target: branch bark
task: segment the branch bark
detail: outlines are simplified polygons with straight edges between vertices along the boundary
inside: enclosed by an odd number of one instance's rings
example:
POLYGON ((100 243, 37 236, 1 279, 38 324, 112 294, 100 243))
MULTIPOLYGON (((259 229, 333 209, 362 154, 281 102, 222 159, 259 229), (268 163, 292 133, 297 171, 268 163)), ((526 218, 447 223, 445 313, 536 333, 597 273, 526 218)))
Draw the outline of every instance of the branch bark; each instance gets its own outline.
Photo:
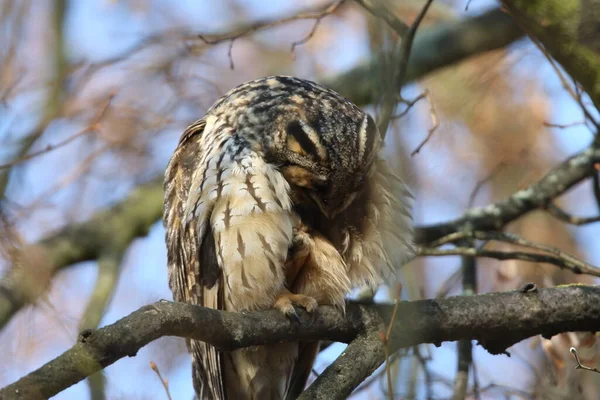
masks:
MULTIPOLYGON (((351 342, 337 359, 323 371, 315 381, 299 396, 298 400, 343 400, 348 398, 352 392, 374 372, 385 360, 383 345, 378 329, 367 329, 366 332, 361 333, 351 342)), ((373 324, 373 328, 380 325, 383 330, 383 324, 379 323, 373 324)))
MULTIPOLYGON (((318 309, 313 324, 301 324, 288 320, 276 310, 244 313, 230 313, 186 304, 162 301, 146 306, 113 324, 100 329, 83 331, 75 345, 69 350, 40 368, 0 391, 0 399, 41 399, 50 397, 122 358, 135 355, 141 347, 163 336, 180 336, 205 341, 225 350, 292 340, 310 340, 323 339, 349 343, 359 336, 368 333, 375 323, 387 324, 394 306, 348 304, 345 317, 333 308, 324 306, 318 309), (368 318, 381 318, 381 322, 373 321, 368 318), (373 317, 375 309, 380 317, 373 317)), ((571 285, 539 290, 530 288, 520 291, 400 303, 391 336, 390 351, 425 343, 440 345, 443 341, 476 340, 492 354, 505 353, 508 347, 526 338, 539 334, 548 337, 567 331, 600 331, 600 286, 571 285)), ((365 371, 371 371, 383 362, 383 352, 375 349, 377 354, 366 358, 360 365, 364 373, 352 373, 345 379, 323 379, 314 383, 326 381, 327 390, 346 393, 349 387, 356 387, 365 376, 365 371)), ((310 321, 310 316, 300 310, 303 321, 310 321)), ((364 352, 375 347, 371 340, 364 352)))

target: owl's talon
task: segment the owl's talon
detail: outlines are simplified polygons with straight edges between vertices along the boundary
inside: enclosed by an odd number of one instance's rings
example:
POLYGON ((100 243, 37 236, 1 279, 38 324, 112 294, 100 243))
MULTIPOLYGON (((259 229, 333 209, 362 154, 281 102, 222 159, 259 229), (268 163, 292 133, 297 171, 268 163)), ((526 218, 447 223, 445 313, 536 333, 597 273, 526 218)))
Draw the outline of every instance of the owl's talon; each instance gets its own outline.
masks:
POLYGON ((313 326, 311 325, 316 321, 317 317, 317 314, 313 312, 311 315, 312 316, 311 321, 309 326, 313 326))
POLYGON ((300 318, 294 308, 292 306, 292 312, 287 314, 288 317, 292 319, 299 324, 302 324, 302 322, 300 318))
POLYGON ((314 322, 315 315, 314 312, 318 306, 317 302, 314 298, 304 295, 292 293, 286 290, 278 296, 275 302, 274 307, 289 318, 301 323, 300 318, 294 309, 294 305, 298 305, 305 309, 308 313, 312 314, 310 325, 314 322))

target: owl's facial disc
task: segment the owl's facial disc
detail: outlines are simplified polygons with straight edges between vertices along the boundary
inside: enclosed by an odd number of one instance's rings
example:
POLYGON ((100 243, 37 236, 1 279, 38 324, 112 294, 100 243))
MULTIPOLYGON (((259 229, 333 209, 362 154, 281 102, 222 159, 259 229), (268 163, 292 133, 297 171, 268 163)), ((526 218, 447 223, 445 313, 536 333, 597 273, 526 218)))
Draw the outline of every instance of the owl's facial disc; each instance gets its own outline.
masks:
POLYGON ((281 169, 283 174, 290 184, 304 189, 304 195, 311 200, 327 218, 331 219, 343 211, 351 204, 362 189, 362 177, 364 168, 368 169, 373 148, 373 133, 377 133, 374 123, 370 117, 366 117, 356 138, 361 142, 358 146, 340 146, 341 154, 337 154, 334 159, 329 158, 327 147, 323 144, 317 131, 309 124, 300 120, 292 120, 286 124, 285 149, 283 153, 285 164, 281 169))
POLYGON ((357 196, 363 190, 363 186, 359 181, 355 181, 356 176, 349 177, 348 179, 335 179, 331 180, 327 178, 328 174, 322 174, 297 165, 282 167, 282 172, 286 179, 293 185, 302 189, 303 193, 316 205, 325 217, 332 219, 350 206, 357 196))

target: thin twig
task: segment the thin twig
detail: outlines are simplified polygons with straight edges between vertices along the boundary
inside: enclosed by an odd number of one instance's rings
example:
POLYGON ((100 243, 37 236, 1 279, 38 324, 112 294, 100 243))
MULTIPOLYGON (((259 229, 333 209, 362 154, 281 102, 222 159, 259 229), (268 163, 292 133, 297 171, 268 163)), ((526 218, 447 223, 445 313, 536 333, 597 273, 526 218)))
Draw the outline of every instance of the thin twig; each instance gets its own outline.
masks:
POLYGON ((413 152, 411 152, 411 156, 414 156, 419 153, 423 146, 430 140, 432 136, 439 126, 439 120, 435 108, 434 104, 427 92, 426 97, 428 100, 430 107, 430 117, 432 122, 432 126, 428 131, 426 138, 421 142, 413 152))
POLYGON ((389 342, 392 331, 393 324, 395 321, 397 314, 398 306, 400 302, 403 287, 402 283, 398 283, 396 293, 396 295, 394 299, 395 302, 394 307, 388 328, 387 328, 385 337, 389 342))
MULTIPOLYGON (((492 232, 473 231, 471 232, 457 232, 446 236, 435 242, 443 244, 453 242, 462 239, 473 239, 491 241, 491 240, 505 242, 529 248, 548 253, 552 256, 530 253, 523 253, 525 262, 529 258, 533 262, 537 256, 543 256, 542 259, 554 261, 541 261, 548 262, 569 269, 578 274, 587 274, 595 276, 600 276, 600 269, 584 261, 553 246, 540 244, 532 242, 517 235, 512 233, 492 232)), ((501 253, 503 252, 488 252, 481 249, 479 254, 489 253, 487 254, 501 253)))
POLYGON ((340 0, 334 3, 333 3, 327 8, 315 17, 315 21, 311 30, 307 36, 300 40, 294 42, 291 46, 291 52, 294 60, 296 55, 295 50, 297 46, 302 45, 306 43, 313 37, 317 30, 317 29, 323 18, 332 13, 344 2, 344 0, 340 0))
MULTIPOLYGON (((431 400, 432 396, 431 391, 432 393, 432 388, 433 384, 432 377, 427 364, 431 359, 431 355, 424 357, 421 353, 420 346, 414 346, 413 349, 414 356, 416 357, 420 364, 423 372, 425 384, 424 387, 425 393, 425 397, 427 400, 431 400)), ((426 350, 428 348, 426 344, 425 346, 426 350)))
POLYGON ((564 252, 556 247, 532 242, 513 233, 473 231, 471 232, 454 232, 439 239, 432 243, 430 247, 438 247, 444 244, 455 242, 462 239, 473 239, 489 241, 493 240, 501 242, 511 243, 517 245, 549 253, 561 259, 566 263, 570 264, 571 268, 580 269, 579 273, 589 273, 592 275, 596 275, 600 269, 579 259, 572 255, 564 252))
MULTIPOLYGON (((380 337, 383 344, 385 360, 385 371, 387 380, 388 388, 388 393, 393 393, 393 384, 391 376, 391 371, 389 361, 390 354, 388 341, 386 337, 385 332, 380 332, 380 337)), ((390 395, 390 400, 394 400, 392 395, 390 395)))
POLYGON ((583 365, 580 361, 577 350, 573 347, 571 347, 570 350, 571 354, 573 355, 575 359, 577 364, 576 369, 581 369, 593 372, 598 373, 600 374, 600 370, 595 367, 590 367, 583 365))
POLYGON ((389 344, 393 326, 397 315, 398 307, 400 302, 402 291, 402 283, 398 283, 396 293, 394 306, 390 322, 384 335, 382 335, 383 342, 386 362, 385 367, 388 387, 388 391, 390 400, 394 400, 393 397, 394 390, 393 389, 393 383, 390 364, 391 364, 389 350, 389 344))
POLYGON ((579 259, 572 255, 562 251, 554 246, 546 245, 535 243, 520 237, 518 235, 510 233, 490 232, 473 232, 473 238, 481 240, 493 240, 506 242, 522 246, 549 253, 561 259, 566 263, 576 269, 580 269, 581 271, 575 273, 589 273, 593 275, 596 275, 600 269, 579 259))
POLYGON ((234 70, 234 64, 232 54, 232 50, 235 40, 261 30, 275 27, 295 20, 314 19, 316 22, 308 36, 301 40, 293 43, 291 47, 292 54, 294 57, 295 47, 305 43, 312 38, 321 20, 328 15, 336 11, 339 6, 343 4, 345 0, 339 0, 331 4, 321 11, 304 13, 274 21, 256 23, 237 32, 220 36, 209 38, 205 35, 200 34, 195 36, 207 45, 213 45, 228 41, 229 42, 228 53, 230 64, 230 68, 234 70))
POLYGON ((435 248, 443 245, 446 244, 455 242, 461 239, 465 238, 465 232, 462 231, 458 231, 444 236, 439 239, 432 242, 428 244, 428 247, 433 248, 435 248))
POLYGON ((63 190, 84 177, 84 175, 89 173, 94 164, 94 161, 104 154, 110 149, 111 145, 103 145, 90 153, 82 160, 78 164, 75 169, 64 175, 58 182, 47 188, 22 209, 19 213, 23 216, 27 213, 43 205, 53 195, 63 190))
POLYGON ((393 30, 401 37, 405 35, 409 30, 410 28, 392 12, 385 6, 384 2, 377 0, 374 1, 370 0, 355 0, 357 3, 374 16, 380 18, 393 30))
POLYGON ((427 0, 425 4, 419 13, 414 21, 409 28, 402 40, 401 57, 400 64, 398 70, 398 82, 401 86, 404 82, 405 78, 408 67, 408 63, 412 46, 417 30, 434 0, 427 0))
MULTIPOLYGON (((385 368, 372 375, 366 380, 361 383, 359 387, 356 388, 352 394, 355 395, 360 392, 367 389, 375 382, 381 378, 386 371, 385 368)), ((400 358, 406 355, 405 349, 401 349, 390 356, 390 362, 393 363, 397 361, 399 357, 400 358)))
POLYGON ((549 214, 558 219, 565 222, 575 225, 584 225, 597 222, 600 222, 600 216, 590 217, 581 217, 575 216, 566 212, 551 202, 546 208, 549 214))
POLYGON ((385 138, 386 133, 396 105, 396 94, 400 91, 405 80, 412 46, 417 29, 424 18, 433 0, 427 0, 427 1, 414 21, 403 36, 399 52, 399 65, 392 77, 389 87, 384 93, 384 97, 379 118, 377 125, 382 138, 385 138))
MULTIPOLYGON (((533 393, 499 384, 491 383, 479 389, 479 394, 489 392, 496 389, 504 393, 506 399, 510 396, 517 396, 523 399, 533 399, 534 397, 533 393)), ((477 392, 473 392, 473 396, 477 396, 477 392)))
POLYGON ((477 370, 476 363, 472 361, 471 368, 472 366, 473 376, 473 395, 475 398, 475 400, 480 400, 481 398, 480 394, 480 389, 479 376, 477 370))
POLYGON ((528 35, 531 40, 542 53, 548 61, 560 80, 564 88, 580 107, 586 118, 593 124, 596 129, 597 134, 600 130, 600 126, 584 104, 581 97, 577 95, 558 66, 555 61, 545 48, 541 41, 540 41, 522 24, 521 24, 516 17, 515 20, 522 30, 528 35))
POLYGON ((532 262, 537 262, 546 263, 570 270, 577 274, 585 274, 593 276, 600 276, 600 269, 581 261, 577 263, 570 262, 560 257, 552 255, 527 252, 521 252, 495 251, 472 248, 457 247, 452 249, 441 249, 421 248, 417 251, 419 256, 469 256, 489 258, 500 260, 518 260, 532 262))
POLYGON ((599 211, 600 213, 600 173, 599 169, 600 165, 598 162, 594 166, 595 170, 592 175, 592 189, 597 205, 599 211))
POLYGON ((492 179, 493 179, 505 164, 503 160, 497 164, 487 176, 477 182, 474 188, 469 197, 469 201, 468 206, 469 208, 473 207, 476 197, 481 188, 492 179))
POLYGON ((531 39, 542 52, 548 60, 550 64, 560 79, 563 86, 567 91, 580 106, 584 114, 589 121, 593 124, 597 131, 600 130, 600 126, 599 124, 589 111, 583 102, 580 96, 577 95, 567 81, 564 75, 556 63, 540 42, 532 36, 530 36, 531 39))
POLYGON ((440 286, 436 293, 434 298, 444 298, 448 296, 452 290, 459 286, 462 276, 462 272, 460 269, 456 269, 440 286))
POLYGON ((552 123, 545 121, 543 123, 544 126, 553 128, 564 129, 570 128, 572 127, 581 125, 585 125, 586 121, 577 121, 565 124, 560 124, 552 123))
POLYGON ((425 90, 424 92, 420 94, 412 100, 400 99, 399 101, 407 106, 403 111, 396 115, 392 116, 392 120, 398 119, 404 117, 412 108, 416 103, 425 98, 428 97, 428 90, 425 90))
POLYGON ((163 378, 159 370, 157 364, 152 361, 150 361, 150 365, 152 369, 157 375, 163 386, 165 390, 168 400, 172 400, 169 389, 168 384, 168 380, 163 378))
POLYGON ((563 268, 568 269, 577 274, 585 274, 595 276, 600 276, 600 269, 570 254, 564 252, 557 248, 552 246, 535 243, 510 233, 472 231, 474 232, 457 232, 447 235, 432 243, 431 246, 436 247, 449 243, 456 242, 462 239, 473 239, 491 241, 491 240, 505 242, 541 251, 549 254, 545 254, 521 252, 511 252, 491 251, 482 249, 459 247, 450 250, 446 250, 431 248, 419 248, 417 254, 421 256, 431 256, 470 255, 480 257, 487 257, 502 260, 516 259, 533 262, 543 262, 552 264, 563 268))
POLYGON ((53 145, 52 144, 48 145, 43 149, 15 159, 5 164, 0 165, 0 169, 5 169, 24 162, 67 145, 76 139, 86 134, 99 129, 100 122, 105 115, 115 95, 111 94, 91 123, 83 129, 63 140, 53 145))
POLYGON ((227 55, 228 53, 228 57, 230 64, 230 69, 234 71, 235 67, 232 54, 233 47, 235 39, 230 39, 229 41, 228 50, 227 55))
MULTIPOLYGON (((472 344, 470 340, 462 340, 457 343, 458 362, 457 363, 457 372, 454 383, 452 400, 463 400, 465 399, 468 386, 470 366, 472 362, 472 344)), ((477 268, 476 259, 471 256, 463 256, 461 261, 462 283, 464 296, 470 296, 476 294, 477 290, 477 268)), ((462 244, 472 247, 476 246, 473 239, 462 240, 462 244)))

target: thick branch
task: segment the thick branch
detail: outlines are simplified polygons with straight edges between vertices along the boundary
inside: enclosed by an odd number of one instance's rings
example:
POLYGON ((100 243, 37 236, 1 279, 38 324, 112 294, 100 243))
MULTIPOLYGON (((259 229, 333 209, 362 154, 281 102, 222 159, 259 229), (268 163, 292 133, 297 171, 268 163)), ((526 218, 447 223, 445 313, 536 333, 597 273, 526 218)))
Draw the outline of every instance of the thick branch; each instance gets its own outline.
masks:
MULTIPOLYGON (((365 319, 365 315, 372 315, 371 309, 376 308, 383 317, 383 324, 391 312, 392 306, 369 306, 349 304, 345 317, 330 307, 320 307, 313 323, 302 325, 288 320, 275 310, 245 313, 230 313, 179 303, 159 302, 144 307, 111 325, 94 331, 84 331, 75 345, 69 350, 37 370, 0 391, 0 399, 35 399, 48 398, 126 356, 134 356, 141 347, 163 336, 180 336, 204 341, 227 350, 250 346, 277 343, 288 340, 306 340, 325 339, 349 343, 374 323, 365 319)), ((520 291, 400 303, 390 345, 390 351, 422 343, 439 344, 444 341, 475 340, 493 354, 503 353, 511 345, 537 334, 547 337, 566 331, 600 331, 600 287, 574 285, 548 289, 520 291)))
POLYGON ((385 358, 384 355, 383 345, 378 330, 368 330, 367 332, 359 334, 346 348, 338 358, 322 372, 316 380, 310 386, 297 400, 344 400, 381 365, 385 358))

